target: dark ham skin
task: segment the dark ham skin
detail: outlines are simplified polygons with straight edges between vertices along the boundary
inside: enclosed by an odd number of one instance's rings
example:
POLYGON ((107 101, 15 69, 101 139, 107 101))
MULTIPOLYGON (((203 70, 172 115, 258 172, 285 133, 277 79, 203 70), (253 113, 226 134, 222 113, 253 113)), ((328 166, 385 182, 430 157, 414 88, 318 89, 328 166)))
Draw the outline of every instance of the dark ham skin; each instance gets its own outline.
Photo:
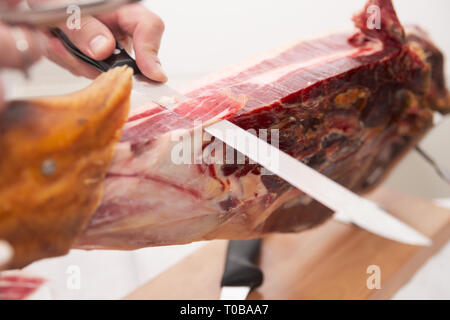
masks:
POLYGON ((377 186, 395 165, 433 126, 433 112, 447 113, 450 107, 449 98, 444 82, 442 54, 429 40, 425 33, 417 28, 404 29, 398 19, 391 2, 386 0, 368 1, 363 11, 353 17, 359 31, 335 34, 312 40, 299 42, 193 84, 185 93, 191 100, 172 109, 160 110, 161 114, 140 118, 144 114, 155 114, 147 109, 134 112, 131 117, 138 120, 127 124, 105 183, 105 197, 87 229, 77 241, 76 247, 87 249, 134 249, 149 246, 180 244, 209 239, 245 239, 258 237, 271 232, 296 232, 317 226, 331 216, 332 212, 276 176, 260 174, 261 168, 255 164, 177 165, 170 163, 168 133, 195 126, 184 121, 217 121, 218 111, 208 117, 201 102, 213 100, 227 111, 221 115, 244 129, 280 129, 280 149, 355 192, 363 194, 377 186), (381 14, 381 30, 370 30, 366 25, 369 5, 379 5, 381 14), (166 119, 163 132, 154 135, 151 127, 161 128, 161 119, 166 119), (172 121, 179 116, 185 120, 172 121))

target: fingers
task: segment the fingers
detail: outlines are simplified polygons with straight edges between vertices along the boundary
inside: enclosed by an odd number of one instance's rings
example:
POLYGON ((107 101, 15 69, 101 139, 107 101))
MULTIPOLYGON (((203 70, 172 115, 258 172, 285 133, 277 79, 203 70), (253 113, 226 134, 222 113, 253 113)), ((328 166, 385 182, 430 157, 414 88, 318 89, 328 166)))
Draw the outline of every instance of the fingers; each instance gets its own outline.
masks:
MULTIPOLYGON (((80 29, 69 29, 66 24, 61 24, 59 27, 68 37, 74 45, 78 47, 83 53, 96 60, 102 60, 110 56, 115 48, 115 39, 108 27, 94 17, 86 16, 81 15, 80 29)), ((45 44, 46 50, 45 54, 48 59, 54 62, 77 76, 82 76, 93 79, 101 73, 94 68, 81 61, 70 53, 66 49, 60 40, 47 32, 45 35, 45 44)), ((51 0, 27 0, 30 7, 34 8, 47 3, 51 0)))
POLYGON ((0 40, 1 52, 0 67, 11 68, 25 69, 35 62, 41 57, 43 49, 40 40, 39 35, 35 32, 25 28, 11 27, 0 24, 0 40))
POLYGON ((65 33, 75 46, 79 48, 83 53, 96 60, 103 60, 109 57, 114 51, 116 43, 113 35, 108 27, 94 17, 82 17, 81 22, 81 29, 69 29, 64 23, 60 28, 65 33))
POLYGON ((93 67, 75 57, 74 55, 68 52, 60 40, 51 35, 47 34, 45 36, 46 49, 45 54, 48 59, 54 62, 67 70, 76 76, 82 76, 91 79, 95 78, 101 73, 93 67))
MULTIPOLYGON (((84 53, 95 60, 104 60, 112 54, 116 44, 114 37, 108 27, 94 17, 83 17, 81 21, 81 28, 72 30, 65 25, 60 26, 62 31, 66 34, 72 43, 84 53)), ((78 59, 66 49, 60 40, 48 34, 46 45, 47 49, 46 54, 47 58, 73 73, 74 75, 87 77, 93 79, 101 73, 93 67, 78 59)))
MULTIPOLYGON (((134 5, 127 5, 112 13, 96 17, 82 17, 81 22, 81 29, 75 30, 70 29, 65 25, 59 26, 62 30, 74 44, 83 52, 90 57, 96 60, 104 60, 112 54, 115 48, 115 37, 120 40, 131 37, 133 41, 137 65, 143 74, 154 81, 167 82, 167 77, 161 66, 158 54, 162 37, 164 30, 164 23, 158 16, 151 12, 141 5, 136 4, 134 5)), ((46 56, 51 60, 68 69, 73 73, 91 78, 95 77, 98 73, 94 68, 87 65, 76 58, 65 49, 59 40, 48 38, 47 44, 48 48, 46 56)), ((28 2, 32 5, 39 1, 46 1, 44 0, 29 0, 28 2)))
POLYGON ((114 33, 120 37, 124 34, 133 38, 133 44, 137 63, 139 68, 144 75, 153 80, 163 82, 167 82, 167 77, 161 66, 158 56, 161 41, 165 26, 160 17, 146 9, 145 7, 139 4, 129 5, 123 7, 111 14, 100 16, 99 19, 109 27, 114 33))
MULTIPOLYGON (((81 15, 80 29, 72 29, 68 27, 66 23, 62 23, 59 27, 67 36, 75 46, 88 56, 96 60, 104 60, 110 56, 115 48, 115 40, 113 35, 107 26, 94 17, 81 15)), ((37 7, 44 4, 45 5, 50 0, 27 0, 28 4, 33 8, 37 7)), ((61 58, 65 60, 65 56, 61 58)))

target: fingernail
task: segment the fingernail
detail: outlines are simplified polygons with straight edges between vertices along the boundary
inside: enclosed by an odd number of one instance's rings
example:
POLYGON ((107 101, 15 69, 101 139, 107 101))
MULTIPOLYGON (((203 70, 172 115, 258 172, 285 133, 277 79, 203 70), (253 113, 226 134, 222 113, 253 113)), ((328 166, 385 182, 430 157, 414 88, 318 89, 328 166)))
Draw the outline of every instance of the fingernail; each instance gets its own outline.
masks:
POLYGON ((108 49, 109 48, 107 48, 109 44, 108 40, 105 36, 101 35, 98 35, 91 40, 89 46, 90 46, 90 50, 92 55, 95 56, 101 55, 104 51, 108 49))

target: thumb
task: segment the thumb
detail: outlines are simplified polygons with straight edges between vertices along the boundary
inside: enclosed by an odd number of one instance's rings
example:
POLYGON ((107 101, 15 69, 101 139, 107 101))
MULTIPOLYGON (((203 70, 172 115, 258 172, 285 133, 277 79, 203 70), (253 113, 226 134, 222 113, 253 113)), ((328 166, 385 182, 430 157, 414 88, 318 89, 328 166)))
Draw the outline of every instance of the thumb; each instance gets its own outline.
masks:
POLYGON ((136 61, 141 72, 147 77, 153 80, 161 82, 167 82, 167 77, 161 66, 158 56, 161 41, 165 28, 163 20, 144 6, 140 4, 131 4, 122 7, 113 13, 102 15, 99 19, 117 33, 121 35, 127 35, 133 38, 133 43, 136 57, 136 61))

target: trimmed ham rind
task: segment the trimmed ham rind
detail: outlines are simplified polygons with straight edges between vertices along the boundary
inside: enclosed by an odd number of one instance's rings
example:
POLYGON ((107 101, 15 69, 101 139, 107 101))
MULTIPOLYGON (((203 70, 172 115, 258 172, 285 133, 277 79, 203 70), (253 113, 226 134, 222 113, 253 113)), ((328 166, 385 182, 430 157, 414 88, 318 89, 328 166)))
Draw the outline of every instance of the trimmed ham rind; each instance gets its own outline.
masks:
MULTIPOLYGON (((364 193, 378 184, 405 153, 432 127, 433 111, 448 112, 450 104, 442 73, 442 55, 421 31, 412 29, 406 33, 398 20, 390 0, 373 0, 354 18, 358 31, 330 35, 317 39, 297 43, 198 82, 184 93, 191 99, 170 109, 154 104, 130 117, 116 150, 116 156, 107 175, 102 203, 82 236, 78 238, 76 246, 82 248, 134 249, 149 246, 179 244, 208 239, 247 239, 271 232, 296 232, 316 226, 331 216, 332 212, 276 176, 261 174, 261 167, 255 164, 177 164, 173 162, 174 136, 193 135, 197 129, 223 117, 246 129, 279 129, 279 148, 355 192, 364 193), (382 13, 380 30, 369 30, 366 23, 368 5, 378 5, 382 13)), ((211 140, 192 146, 190 159, 200 159, 204 149, 216 141, 211 140)))

